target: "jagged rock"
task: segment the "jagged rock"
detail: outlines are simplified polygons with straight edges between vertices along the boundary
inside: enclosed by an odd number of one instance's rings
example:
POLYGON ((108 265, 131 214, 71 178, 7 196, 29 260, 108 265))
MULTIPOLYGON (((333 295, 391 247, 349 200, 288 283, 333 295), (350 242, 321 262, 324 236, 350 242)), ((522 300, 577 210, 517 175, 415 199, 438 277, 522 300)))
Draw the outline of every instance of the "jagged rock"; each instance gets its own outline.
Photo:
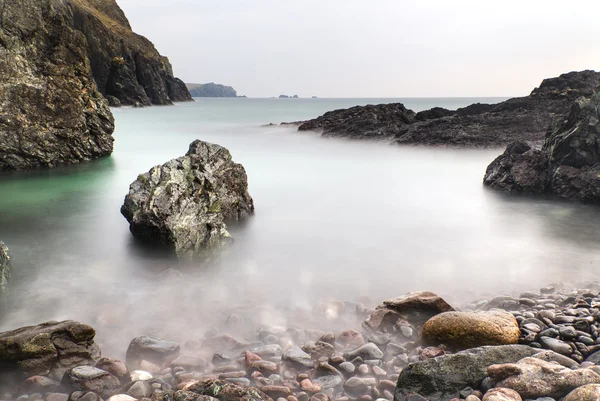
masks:
POLYGON ((376 309, 362 325, 369 329, 379 331, 386 331, 390 332, 395 330, 395 326, 398 321, 407 321, 418 326, 422 325, 432 317, 440 313, 455 310, 449 304, 435 293, 425 291, 423 292, 414 292, 384 302, 376 308, 376 309))
POLYGON ((86 365, 93 366, 100 357, 99 347, 94 342, 95 332, 93 328, 87 325, 72 321, 50 322, 34 326, 25 327, 12 331, 0 333, 0 376, 4 374, 8 375, 16 373, 22 377, 28 377, 38 375, 45 375, 57 380, 61 379, 65 371, 73 367, 86 365))
POLYGON ((400 144, 489 147, 503 146, 515 141, 542 141, 550 124, 563 115, 573 101, 582 96, 590 96, 600 82, 600 73, 593 71, 582 71, 563 74, 558 77, 544 80, 539 87, 533 90, 529 96, 511 99, 497 104, 474 104, 453 112, 438 108, 424 111, 416 114, 400 104, 367 105, 329 112, 315 119, 306 121, 299 126, 300 131, 312 130, 321 132, 326 136, 335 136, 359 139, 383 139, 400 144))
POLYGON ((247 175, 242 165, 233 162, 230 152, 221 146, 197 140, 191 144, 186 155, 151 169, 148 173, 142 174, 132 184, 121 211, 130 224, 130 230, 135 237, 146 243, 159 245, 172 250, 180 257, 203 256, 210 256, 211 252, 232 240, 227 230, 226 222, 240 220, 254 213, 253 201, 248 192, 247 175))
POLYGON ((526 357, 532 356, 538 351, 528 346, 522 345, 505 345, 501 346, 488 346, 476 348, 411 364, 401 371, 398 381, 395 394, 395 399, 402 400, 404 396, 414 393, 440 401, 448 401, 457 396, 459 391, 467 387, 477 388, 487 375, 487 367, 495 363, 514 363, 526 357))
POLYGON ((156 364, 160 366, 177 358, 180 352, 180 345, 174 342, 152 337, 142 336, 132 340, 126 352, 126 362, 129 367, 138 367, 141 361, 147 361, 156 364))
POLYGON ((217 380, 209 380, 197 383, 189 387, 188 390, 199 395, 213 397, 221 401, 267 401, 271 399, 268 396, 260 390, 235 384, 217 380))
POLYGON ((0 311, 6 303, 8 297, 10 280, 11 279, 12 271, 11 260, 7 246, 0 240, 0 311))
POLYGON ((86 38, 75 26, 77 8, 70 5, 80 2, 74 0, 62 2, 46 0, 4 0, 2 4, 3 17, 0 26, 0 144, 0 170, 20 170, 79 162, 110 154, 113 148, 114 121, 107 102, 96 88, 86 50, 87 44, 86 38))
POLYGON ((497 386, 512 389, 518 392, 522 397, 534 399, 540 397, 551 397, 557 399, 564 396, 571 391, 586 384, 600 384, 600 374, 592 368, 584 368, 572 370, 554 362, 549 362, 536 358, 529 357, 521 360, 516 363, 496 364, 488 367, 488 376, 495 381, 497 386))
POLYGON ((108 372, 91 366, 78 366, 67 371, 63 376, 62 383, 69 391, 91 391, 105 398, 109 397, 118 393, 121 386, 119 379, 108 372))
POLYGON ((187 84, 190 94, 194 97, 203 97, 226 98, 234 98, 238 97, 235 89, 230 86, 221 85, 217 84, 211 82, 206 84, 187 84))
POLYGON ((512 314, 501 311, 492 311, 490 312, 444 312, 433 317, 423 326, 422 339, 426 344, 435 345, 443 344, 452 348, 461 350, 488 345, 498 345, 517 344, 521 333, 518 322, 512 314))
POLYGON ((571 110, 567 118, 558 122, 550 132, 541 150, 526 149, 524 145, 519 143, 509 145, 505 153, 492 162, 487 169, 483 184, 493 188, 509 191, 552 194, 561 198, 595 202, 600 202, 600 93, 587 98, 581 98, 572 104, 571 110))

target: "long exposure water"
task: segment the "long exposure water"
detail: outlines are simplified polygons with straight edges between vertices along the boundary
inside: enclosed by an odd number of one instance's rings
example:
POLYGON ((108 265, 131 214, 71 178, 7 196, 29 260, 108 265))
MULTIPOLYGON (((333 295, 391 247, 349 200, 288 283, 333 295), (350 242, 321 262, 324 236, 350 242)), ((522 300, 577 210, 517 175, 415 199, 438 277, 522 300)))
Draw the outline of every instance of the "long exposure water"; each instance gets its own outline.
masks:
POLYGON ((143 109, 116 109, 115 153, 108 159, 45 171, 0 174, 0 237, 11 249, 14 268, 11 302, 0 324, 2 330, 49 320, 74 319, 94 325, 103 348, 119 357, 134 336, 154 334, 181 340, 200 338, 207 329, 224 320, 231 311, 253 316, 256 321, 277 324, 303 324, 316 304, 337 300, 362 302, 371 306, 383 300, 414 290, 430 289, 451 300, 474 299, 478 296, 538 288, 551 282, 594 279, 600 262, 600 211, 597 207, 575 203, 507 196, 486 189, 481 185, 485 168, 502 150, 457 150, 394 146, 390 144, 322 138, 317 134, 296 132, 294 128, 264 127, 260 125, 313 118, 326 111, 359 104, 401 101, 416 111, 435 106, 453 108, 488 99, 199 99, 194 103, 143 109), (194 138, 217 143, 229 148, 235 160, 246 167, 257 215, 243 225, 230 228, 235 242, 215 264, 189 266, 137 247, 119 210, 130 184, 138 174, 185 153, 194 138), (181 275, 163 273, 170 268, 180 269, 181 275))

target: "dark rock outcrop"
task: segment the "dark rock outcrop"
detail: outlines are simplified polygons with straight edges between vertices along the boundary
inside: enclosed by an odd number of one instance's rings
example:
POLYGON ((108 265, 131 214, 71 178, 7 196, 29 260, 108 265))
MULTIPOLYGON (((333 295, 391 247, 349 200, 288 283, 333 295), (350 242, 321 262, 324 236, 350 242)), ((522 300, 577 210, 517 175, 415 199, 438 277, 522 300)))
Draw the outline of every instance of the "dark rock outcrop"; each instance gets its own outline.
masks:
POLYGON ((524 345, 505 345, 503 346, 489 346, 471 349, 454 354, 442 356, 411 364, 402 371, 398 380, 395 395, 395 400, 403 400, 406 395, 414 393, 437 400, 446 401, 457 398, 460 391, 467 387, 477 388, 486 376, 488 366, 499 363, 515 363, 523 358, 531 356, 540 351, 524 345))
POLYGON ((7 376, 15 376, 24 378, 37 375, 45 375, 56 380, 60 380, 67 369, 85 365, 93 366, 100 357, 100 350, 94 341, 95 333, 94 329, 87 325, 72 321, 63 322, 49 322, 34 326, 25 327, 12 331, 0 333, 0 374, 7 376))
POLYGON ((488 166, 484 179, 484 184, 492 188, 513 192, 540 194, 544 193, 567 199, 595 202, 600 202, 600 95, 596 94, 591 97, 578 99, 572 106, 570 114, 564 119, 560 121, 549 132, 542 149, 532 149, 526 144, 518 142, 510 144, 505 152, 488 166))
POLYGON ((511 99, 497 104, 475 104, 453 111, 437 108, 416 113, 407 109, 401 104, 389 104, 361 106, 329 112, 320 117, 305 122, 298 127, 300 131, 314 130, 322 131, 323 135, 359 139, 380 139, 402 144, 484 147, 504 146, 513 141, 542 141, 549 126, 567 110, 570 104, 581 96, 590 96, 600 83, 600 73, 593 71, 583 71, 564 74, 558 77, 544 80, 539 88, 534 89, 529 96, 511 99))
POLYGON ((187 84, 190 94, 194 97, 204 97, 227 98, 234 98, 238 97, 236 90, 233 87, 212 83, 213 82, 205 84, 187 84))
POLYGON ((10 259, 9 251, 6 245, 0 240, 0 312, 5 304, 6 300, 8 296, 10 280, 12 273, 12 268, 10 259))
POLYGON ((220 146, 197 140, 191 144, 186 155, 151 169, 148 173, 142 174, 132 184, 121 211, 129 222, 131 233, 145 243, 160 245, 172 250, 179 256, 210 256, 212 251, 231 241, 225 222, 241 220, 254 213, 253 201, 248 192, 248 179, 243 166, 232 161, 232 157, 228 150, 220 146))
POLYGON ((73 13, 72 26, 85 35, 87 55, 89 59, 94 79, 101 93, 116 98, 122 105, 161 105, 170 104, 175 101, 190 101, 191 97, 184 83, 175 77, 168 59, 160 55, 154 46, 148 39, 133 32, 127 19, 115 0, 66 0, 73 13))
POLYGON ((48 167, 92 159, 112 153, 114 122, 107 102, 98 91, 92 77, 90 64, 87 56, 85 36, 74 27, 75 10, 66 3, 47 0, 33 0, 25 2, 18 0, 5 0, 2 7, 3 15, 0 30, 0 144, 0 170, 20 170, 41 167, 48 167))

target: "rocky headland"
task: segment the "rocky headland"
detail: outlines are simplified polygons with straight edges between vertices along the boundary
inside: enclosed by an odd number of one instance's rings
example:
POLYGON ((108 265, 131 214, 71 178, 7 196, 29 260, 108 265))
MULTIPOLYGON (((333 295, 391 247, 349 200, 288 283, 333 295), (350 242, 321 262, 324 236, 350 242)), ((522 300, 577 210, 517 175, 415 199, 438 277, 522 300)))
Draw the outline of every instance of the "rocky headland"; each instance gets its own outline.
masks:
POLYGON ((121 211, 130 224, 130 231, 136 238, 145 243, 164 247, 173 251, 178 257, 210 257, 213 252, 232 240, 225 223, 243 220, 254 213, 254 203, 248 192, 248 178, 243 166, 234 162, 229 151, 221 146, 197 140, 191 144, 186 155, 153 168, 148 172, 140 175, 132 184, 121 211))
POLYGON ((563 119, 557 122, 553 128, 549 130, 548 135, 541 149, 534 148, 521 141, 512 143, 507 147, 506 151, 488 166, 484 179, 484 184, 492 188, 510 192, 533 194, 549 194, 560 198, 594 202, 600 202, 600 95, 596 94, 590 97, 579 99, 572 104, 570 113, 563 119))
POLYGON ((14 0, 3 0, 0 9, 0 98, 0 170, 21 170, 81 162, 111 154, 113 147, 114 120, 108 105, 136 105, 169 104, 173 101, 192 100, 183 82, 173 77, 172 69, 167 59, 161 56, 147 39, 133 33, 125 16, 114 0, 36 0, 25 2, 14 0))
POLYGON ((217 84, 211 82, 206 84, 186 84, 186 85, 190 92, 191 96, 195 97, 224 98, 238 98, 237 91, 233 87, 217 84))
POLYGON ((503 296, 475 301, 457 308, 432 292, 411 293, 384 302, 373 309, 351 302, 332 302, 316 306, 312 312, 315 322, 336 322, 339 329, 332 331, 309 328, 254 325, 252 315, 230 314, 219 329, 213 327, 203 334, 189 332, 186 343, 142 335, 131 340, 123 360, 101 355, 93 327, 73 321, 51 322, 0 333, 0 398, 7 400, 32 401, 108 400, 115 401, 151 400, 254 401, 355 401, 445 401, 600 400, 600 285, 591 283, 585 289, 572 291, 558 284, 512 296, 503 296))
POLYGON ((544 139, 549 125, 564 115, 569 109, 573 101, 583 96, 587 97, 591 96, 600 83, 600 72, 588 71, 567 73, 555 78, 545 79, 538 88, 534 89, 529 96, 513 98, 497 104, 474 104, 454 111, 441 108, 436 108, 416 113, 399 103, 361 106, 328 112, 318 118, 300 123, 299 131, 319 131, 325 136, 342 137, 356 139, 372 139, 383 140, 399 144, 462 147, 496 147, 505 146, 514 141, 540 142, 544 139))

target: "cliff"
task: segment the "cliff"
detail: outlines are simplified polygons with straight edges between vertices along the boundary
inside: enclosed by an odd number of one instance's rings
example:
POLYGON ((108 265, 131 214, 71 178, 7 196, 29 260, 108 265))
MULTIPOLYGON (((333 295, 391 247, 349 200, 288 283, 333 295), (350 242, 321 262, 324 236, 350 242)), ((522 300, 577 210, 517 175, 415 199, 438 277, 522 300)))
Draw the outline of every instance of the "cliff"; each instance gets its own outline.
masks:
POLYGON ((177 101, 191 101, 191 96, 182 80, 174 77, 171 65, 166 57, 161 56, 154 46, 148 39, 133 32, 128 20, 115 0, 53 0, 59 3, 63 2, 71 10, 73 17, 73 27, 83 33, 86 38, 86 49, 94 78, 100 92, 106 96, 112 105, 165 105, 177 101))
POLYGON ((0 170, 17 170, 51 166, 88 160, 112 153, 114 122, 107 102, 97 89, 93 79, 86 49, 86 37, 74 27, 75 12, 68 2, 45 0, 0 0, 2 14, 0 32, 0 144, 0 170))
POLYGON ((496 104, 474 104, 454 111, 438 108, 416 113, 400 104, 388 104, 361 106, 329 112, 318 118, 304 122, 299 127, 299 131, 316 130, 327 136, 335 136, 359 139, 380 139, 402 144, 483 147, 492 147, 505 146, 509 143, 517 140, 539 142, 543 140, 549 126, 568 111, 573 101, 582 96, 590 96, 600 83, 600 73, 593 71, 567 73, 555 78, 547 79, 528 96, 515 98, 496 104))
POLYGON ((212 83, 205 84, 187 84, 190 94, 194 97, 205 97, 228 98, 234 98, 238 97, 236 90, 230 86, 228 86, 212 83))

